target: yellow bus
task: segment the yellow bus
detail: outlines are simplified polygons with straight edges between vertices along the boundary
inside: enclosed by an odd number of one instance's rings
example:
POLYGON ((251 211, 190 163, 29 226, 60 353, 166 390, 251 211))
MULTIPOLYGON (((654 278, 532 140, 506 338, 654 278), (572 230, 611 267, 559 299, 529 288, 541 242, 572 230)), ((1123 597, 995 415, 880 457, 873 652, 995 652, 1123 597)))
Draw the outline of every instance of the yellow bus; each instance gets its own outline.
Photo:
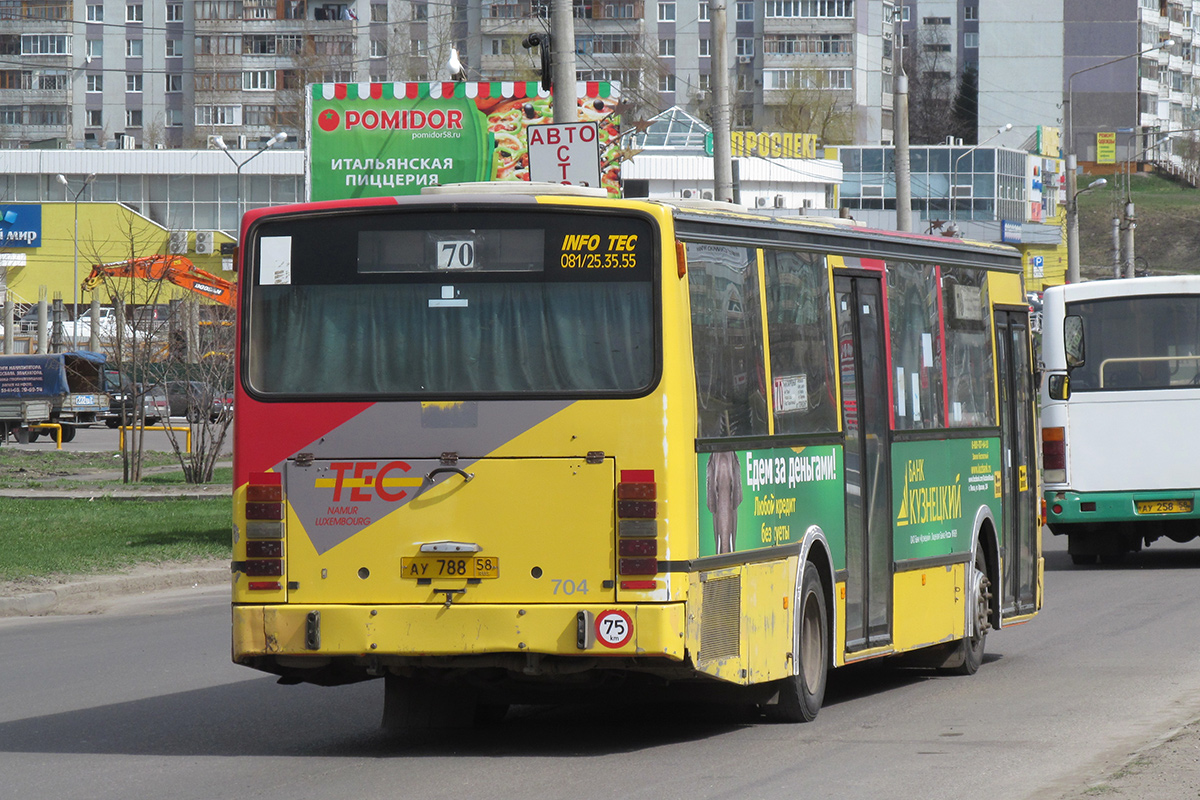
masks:
POLYGON ((1030 342, 1019 255, 1008 247, 868 230, 829 221, 765 216, 730 205, 607 199, 582 188, 506 184, 443 187, 420 195, 255 209, 244 220, 238 317, 232 613, 234 661, 293 681, 329 685, 383 677, 386 726, 459 723, 524 702, 554 701, 566 689, 684 685, 722 687, 776 719, 807 722, 818 714, 830 669, 884 655, 969 674, 981 665, 987 631, 1030 619, 1041 606, 1042 572, 1030 342))

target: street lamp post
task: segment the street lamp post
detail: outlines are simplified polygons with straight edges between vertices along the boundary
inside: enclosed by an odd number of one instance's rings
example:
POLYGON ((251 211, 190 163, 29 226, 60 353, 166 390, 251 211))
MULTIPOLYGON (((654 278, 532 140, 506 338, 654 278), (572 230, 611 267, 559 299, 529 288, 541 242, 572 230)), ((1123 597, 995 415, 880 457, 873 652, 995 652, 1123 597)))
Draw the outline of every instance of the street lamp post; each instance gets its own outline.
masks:
POLYGON ((220 135, 212 137, 212 141, 218 146, 235 165, 236 169, 237 221, 238 238, 240 239, 240 229, 243 212, 242 204, 241 171, 243 167, 256 157, 277 144, 284 142, 287 138, 287 133, 282 131, 277 133, 248 157, 240 161, 234 157, 228 146, 220 135))
POLYGON ((1067 198, 1068 220, 1068 270, 1067 283, 1079 283, 1079 264, 1078 255, 1079 251, 1078 230, 1077 201, 1079 196, 1095 189, 1101 188, 1107 185, 1107 179, 1101 178, 1094 181, 1082 189, 1076 189, 1076 181, 1068 180, 1068 194, 1067 198), (1072 264, 1074 271, 1074 280, 1071 279, 1072 264))
MULTIPOLYGON (((74 212, 73 265, 73 313, 71 341, 73 349, 78 347, 77 335, 78 331, 78 295, 79 291, 78 268, 78 205, 80 196, 87 187, 96 177, 96 173, 89 173, 73 196, 74 212)), ((68 179, 62 174, 58 174, 55 179, 66 188, 67 194, 71 194, 68 179)))
POLYGON ((976 144, 961 154, 954 160, 951 171, 948 204, 949 218, 952 224, 955 218, 955 205, 954 190, 956 182, 958 170, 958 165, 962 159, 969 155, 973 152, 1002 134, 1012 129, 1013 125, 1007 122, 1006 124, 998 128, 996 132, 982 141, 976 144))
MULTIPOLYGON (((1067 149, 1064 154, 1066 165, 1066 186, 1067 198, 1066 215, 1068 262, 1066 283, 1077 283, 1080 279, 1077 196, 1083 192, 1078 191, 1076 174, 1077 164, 1075 148, 1073 121, 1073 81, 1076 76, 1160 49, 1172 47, 1175 43, 1174 39, 1169 39, 1148 48, 1075 71, 1068 76, 1066 101, 1067 109, 1067 149)), ((1088 189, 1097 187, 1094 182, 1088 189)))

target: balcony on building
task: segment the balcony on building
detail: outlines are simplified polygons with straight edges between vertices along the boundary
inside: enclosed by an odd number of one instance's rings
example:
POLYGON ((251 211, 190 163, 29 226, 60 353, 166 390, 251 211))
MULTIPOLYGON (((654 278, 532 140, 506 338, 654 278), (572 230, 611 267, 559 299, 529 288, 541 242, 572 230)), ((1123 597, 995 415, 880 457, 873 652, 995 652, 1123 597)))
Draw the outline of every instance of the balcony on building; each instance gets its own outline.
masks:
POLYGON ((61 0, 22 0, 22 2, 0 4, 0 32, 12 31, 26 33, 61 32, 71 33, 69 23, 73 22, 73 8, 71 3, 65 3, 61 0), (53 23, 67 23, 66 27, 53 23))

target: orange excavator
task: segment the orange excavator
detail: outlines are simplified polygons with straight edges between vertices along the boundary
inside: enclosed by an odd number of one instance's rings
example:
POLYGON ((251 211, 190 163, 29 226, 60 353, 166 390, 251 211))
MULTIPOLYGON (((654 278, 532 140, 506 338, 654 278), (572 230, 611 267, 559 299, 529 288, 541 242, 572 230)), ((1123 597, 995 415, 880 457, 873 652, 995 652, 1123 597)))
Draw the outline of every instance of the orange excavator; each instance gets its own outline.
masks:
POLYGON ((154 255, 116 262, 94 265, 91 272, 80 286, 85 291, 95 289, 107 278, 140 278, 148 280, 165 280, 232 308, 236 302, 236 284, 198 268, 188 258, 178 255, 154 255))

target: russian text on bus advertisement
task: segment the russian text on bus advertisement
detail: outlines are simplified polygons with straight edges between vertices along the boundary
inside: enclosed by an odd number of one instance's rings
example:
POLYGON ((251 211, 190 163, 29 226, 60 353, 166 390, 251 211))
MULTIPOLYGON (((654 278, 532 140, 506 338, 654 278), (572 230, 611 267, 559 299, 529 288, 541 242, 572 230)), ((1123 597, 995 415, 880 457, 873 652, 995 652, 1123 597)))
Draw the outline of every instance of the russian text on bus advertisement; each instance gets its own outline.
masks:
POLYGON ((835 564, 844 565, 842 546, 844 523, 843 463, 841 449, 833 446, 805 447, 699 453, 698 475, 700 504, 699 523, 699 553, 701 557, 802 542, 806 530, 815 525, 824 532, 833 550, 835 564))

